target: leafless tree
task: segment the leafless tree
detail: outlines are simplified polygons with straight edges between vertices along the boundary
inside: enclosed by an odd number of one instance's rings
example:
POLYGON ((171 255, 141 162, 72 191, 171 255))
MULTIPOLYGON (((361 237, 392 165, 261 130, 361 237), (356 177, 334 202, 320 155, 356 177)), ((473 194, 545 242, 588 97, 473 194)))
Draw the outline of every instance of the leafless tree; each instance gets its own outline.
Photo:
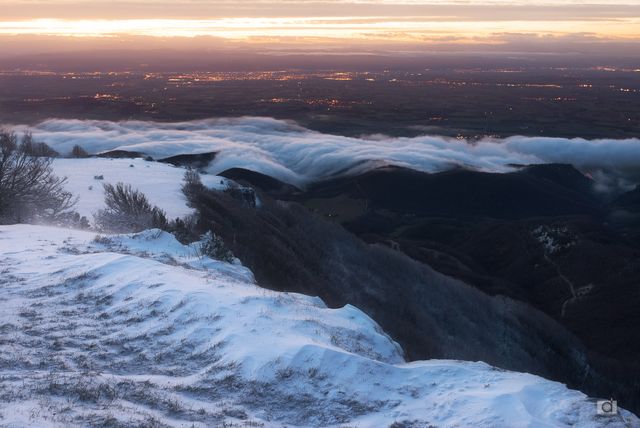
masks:
POLYGON ((59 156, 59 153, 46 144, 46 143, 34 141, 31 133, 28 132, 23 135, 20 146, 20 150, 21 150, 28 155, 38 157, 46 157, 53 158, 59 156))
POLYGON ((0 222, 5 223, 52 221, 68 216, 76 201, 72 194, 64 189, 66 178, 60 178, 55 175, 51 166, 52 158, 41 155, 34 154, 34 147, 38 147, 33 141, 30 134, 26 134, 19 143, 16 133, 0 130, 0 222))

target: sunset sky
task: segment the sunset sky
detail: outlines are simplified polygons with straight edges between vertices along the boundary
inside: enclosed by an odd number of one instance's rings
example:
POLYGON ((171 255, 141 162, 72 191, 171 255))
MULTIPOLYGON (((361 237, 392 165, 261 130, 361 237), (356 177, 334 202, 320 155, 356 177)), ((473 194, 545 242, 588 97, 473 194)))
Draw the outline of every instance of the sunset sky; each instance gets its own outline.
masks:
POLYGON ((98 47, 141 47, 158 45, 179 46, 190 39, 199 47, 239 44, 246 46, 267 43, 271 46, 402 46, 407 49, 428 49, 440 46, 513 46, 514 52, 529 45, 546 45, 549 51, 561 53, 568 43, 572 46, 582 43, 601 45, 605 51, 607 43, 617 45, 632 54, 640 48, 640 0, 531 0, 399 0, 333 0, 313 1, 291 0, 218 0, 214 1, 194 0, 158 1, 144 0, 82 1, 59 0, 0 0, 0 43, 5 45, 4 56, 22 48, 32 52, 50 49, 53 44, 63 49, 85 48, 90 45, 98 47))

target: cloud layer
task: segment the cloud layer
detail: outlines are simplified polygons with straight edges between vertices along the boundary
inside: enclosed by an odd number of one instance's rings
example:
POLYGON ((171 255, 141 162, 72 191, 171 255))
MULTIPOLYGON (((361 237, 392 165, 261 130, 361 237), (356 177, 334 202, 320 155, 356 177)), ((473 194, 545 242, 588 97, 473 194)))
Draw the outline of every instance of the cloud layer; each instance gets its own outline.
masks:
POLYGON ((300 187, 310 182, 341 174, 357 172, 383 165, 396 165, 427 172, 433 172, 459 167, 491 172, 506 172, 512 170, 512 164, 552 163, 570 163, 584 172, 597 176, 602 172, 636 183, 640 180, 640 139, 605 139, 595 140, 515 136, 504 139, 485 139, 474 142, 429 135, 410 138, 395 138, 383 136, 352 138, 315 132, 288 121, 256 117, 243 117, 175 123, 166 123, 135 121, 118 122, 51 119, 34 126, 13 126, 17 132, 31 131, 36 139, 47 143, 61 153, 68 153, 76 143, 93 153, 115 149, 143 152, 155 158, 161 158, 179 154, 214 152, 220 153, 209 167, 209 172, 215 174, 234 167, 244 168, 266 174, 300 187))

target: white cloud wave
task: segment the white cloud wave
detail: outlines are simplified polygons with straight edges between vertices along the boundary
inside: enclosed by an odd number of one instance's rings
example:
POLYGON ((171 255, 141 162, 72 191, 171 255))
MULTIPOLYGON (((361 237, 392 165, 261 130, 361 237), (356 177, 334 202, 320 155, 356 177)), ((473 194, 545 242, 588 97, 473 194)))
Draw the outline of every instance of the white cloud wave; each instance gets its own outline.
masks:
POLYGON ((315 132, 288 121, 257 117, 242 117, 171 123, 134 121, 114 122, 52 119, 33 126, 13 126, 17 132, 31 131, 36 139, 47 143, 60 152, 67 153, 76 143, 93 153, 115 149, 137 151, 159 158, 180 154, 220 152, 209 168, 209 172, 216 174, 233 167, 245 168, 272 176, 286 182, 301 186, 311 181, 326 178, 349 170, 370 168, 375 165, 388 164, 407 167, 426 172, 442 171, 457 166, 483 171, 504 172, 512 170, 511 164, 550 163, 570 163, 586 173, 605 171, 635 182, 640 179, 640 138, 596 140, 515 136, 503 139, 485 139, 473 142, 437 136, 420 136, 411 138, 377 137, 352 138, 315 132))

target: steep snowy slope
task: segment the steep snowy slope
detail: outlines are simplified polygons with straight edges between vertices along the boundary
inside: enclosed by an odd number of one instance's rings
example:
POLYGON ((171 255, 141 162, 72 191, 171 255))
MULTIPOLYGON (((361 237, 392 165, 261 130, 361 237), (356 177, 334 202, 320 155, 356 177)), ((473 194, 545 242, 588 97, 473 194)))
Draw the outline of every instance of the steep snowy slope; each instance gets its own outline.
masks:
POLYGON ((233 422, 237 426, 294 426, 421 427, 638 426, 640 420, 624 410, 619 418, 596 416, 594 402, 581 393, 533 375, 503 371, 479 362, 434 360, 404 364, 400 349, 374 322, 356 308, 328 309, 316 298, 264 290, 254 284, 252 273, 240 265, 228 264, 197 256, 195 247, 180 245, 171 235, 154 230, 138 234, 96 237, 92 233, 38 226, 0 226, 0 426, 219 426, 233 422))

